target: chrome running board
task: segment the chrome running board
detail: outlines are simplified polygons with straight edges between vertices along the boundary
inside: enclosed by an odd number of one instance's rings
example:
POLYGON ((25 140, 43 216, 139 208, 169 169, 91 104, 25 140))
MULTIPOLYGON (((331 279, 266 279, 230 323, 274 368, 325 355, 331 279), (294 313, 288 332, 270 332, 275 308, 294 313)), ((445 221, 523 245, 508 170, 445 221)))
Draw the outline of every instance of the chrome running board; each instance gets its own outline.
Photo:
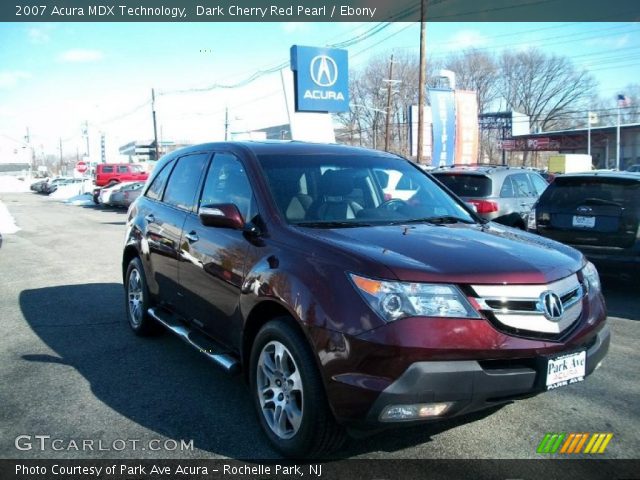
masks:
POLYGON ((222 351, 223 348, 197 331, 190 328, 176 317, 170 313, 157 308, 149 308, 148 313, 151 317, 191 346, 196 349, 206 357, 230 375, 234 375, 239 373, 241 369, 240 362, 231 355, 222 351))

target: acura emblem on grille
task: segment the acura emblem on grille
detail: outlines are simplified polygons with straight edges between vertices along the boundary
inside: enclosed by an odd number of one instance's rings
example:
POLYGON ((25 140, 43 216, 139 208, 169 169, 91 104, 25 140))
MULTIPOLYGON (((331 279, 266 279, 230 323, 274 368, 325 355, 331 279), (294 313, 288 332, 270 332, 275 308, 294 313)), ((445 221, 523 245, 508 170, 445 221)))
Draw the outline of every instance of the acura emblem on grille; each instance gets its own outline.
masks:
POLYGON ((540 296, 540 302, 542 306, 545 317, 549 320, 554 321, 559 321, 562 316, 564 312, 564 308, 561 300, 559 296, 555 293, 551 291, 544 291, 540 296))

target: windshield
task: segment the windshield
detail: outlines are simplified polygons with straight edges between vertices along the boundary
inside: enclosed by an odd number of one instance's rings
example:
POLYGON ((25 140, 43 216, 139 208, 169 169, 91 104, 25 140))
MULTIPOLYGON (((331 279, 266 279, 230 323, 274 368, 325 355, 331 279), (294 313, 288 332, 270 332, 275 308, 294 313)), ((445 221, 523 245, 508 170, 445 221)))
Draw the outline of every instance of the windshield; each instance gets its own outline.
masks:
POLYGON ((466 222, 471 223, 475 221, 469 213, 425 174, 407 161, 373 156, 322 155, 261 155, 259 159, 277 207, 290 224, 314 227, 341 227, 419 222, 444 223, 466 222))

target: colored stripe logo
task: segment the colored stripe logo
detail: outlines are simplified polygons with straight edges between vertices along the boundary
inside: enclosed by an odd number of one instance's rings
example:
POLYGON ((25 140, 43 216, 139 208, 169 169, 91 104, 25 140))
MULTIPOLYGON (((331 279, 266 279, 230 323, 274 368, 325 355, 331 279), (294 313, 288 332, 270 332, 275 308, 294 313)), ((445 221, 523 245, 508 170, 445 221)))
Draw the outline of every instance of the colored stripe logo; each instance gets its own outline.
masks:
POLYGON ((542 454, 577 454, 581 453, 588 454, 600 454, 604 453, 613 436, 613 433, 547 433, 538 446, 537 453, 542 454))

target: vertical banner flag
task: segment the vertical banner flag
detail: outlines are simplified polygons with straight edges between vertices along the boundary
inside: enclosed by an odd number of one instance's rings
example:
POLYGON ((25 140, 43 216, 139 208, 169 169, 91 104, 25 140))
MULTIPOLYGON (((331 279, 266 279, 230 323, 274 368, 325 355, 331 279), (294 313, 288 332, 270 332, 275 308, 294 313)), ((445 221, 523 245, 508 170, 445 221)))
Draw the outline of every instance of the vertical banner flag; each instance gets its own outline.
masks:
MULTIPOLYGON (((423 156, 426 165, 432 165, 432 131, 431 126, 432 122, 431 109, 429 106, 425 106, 423 112, 424 116, 423 121, 423 156)), ((418 128, 419 118, 417 105, 412 105, 409 109, 409 118, 410 128, 409 132, 410 152, 411 156, 417 156, 418 136, 418 128)))
POLYGON ((472 91, 456 90, 455 93, 456 117, 456 144, 455 155, 456 163, 461 164, 475 164, 478 160, 478 143, 479 135, 478 112, 478 105, 476 92, 472 91))
POLYGON ((455 162, 455 116, 454 91, 449 89, 438 89, 432 88, 428 90, 432 112, 433 132, 433 156, 432 165, 437 166, 453 165, 455 162))

